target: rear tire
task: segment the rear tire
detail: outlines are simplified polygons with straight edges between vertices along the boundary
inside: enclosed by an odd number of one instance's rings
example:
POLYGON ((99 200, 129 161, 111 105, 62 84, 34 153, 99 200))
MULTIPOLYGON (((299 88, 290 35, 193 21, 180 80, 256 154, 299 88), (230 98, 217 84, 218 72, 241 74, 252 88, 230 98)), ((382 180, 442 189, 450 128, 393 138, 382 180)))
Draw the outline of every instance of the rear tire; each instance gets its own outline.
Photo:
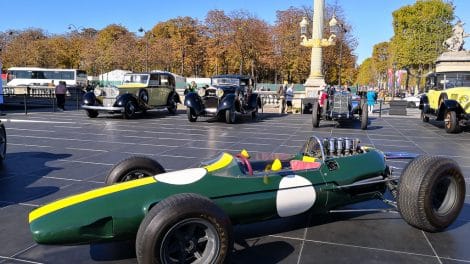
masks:
POLYGON ((443 230, 453 223, 459 214, 464 202, 465 196, 465 180, 457 163, 451 159, 437 156, 419 156, 413 160, 407 165, 402 174, 398 190, 398 196, 397 201, 399 212, 407 223, 424 231, 435 232, 443 230))
POLYGON ((86 110, 86 113, 87 117, 91 118, 95 118, 99 115, 98 111, 94 110, 86 110))
POLYGON ((207 198, 196 194, 184 193, 168 197, 155 205, 149 212, 141 223, 137 233, 136 244, 136 252, 138 263, 146 264, 163 263, 175 263, 179 261, 183 263, 223 263, 228 262, 228 258, 233 244, 232 235, 232 228, 230 220, 223 210, 219 208, 216 204, 207 198))
POLYGON ((447 111, 445 115, 445 129, 447 133, 459 133, 461 129, 459 124, 459 120, 458 119, 455 111, 447 111))
POLYGON ((160 174, 165 172, 164 168, 156 161, 150 158, 141 156, 135 156, 122 160, 112 167, 105 180, 105 185, 111 185, 117 183, 129 181, 160 174))

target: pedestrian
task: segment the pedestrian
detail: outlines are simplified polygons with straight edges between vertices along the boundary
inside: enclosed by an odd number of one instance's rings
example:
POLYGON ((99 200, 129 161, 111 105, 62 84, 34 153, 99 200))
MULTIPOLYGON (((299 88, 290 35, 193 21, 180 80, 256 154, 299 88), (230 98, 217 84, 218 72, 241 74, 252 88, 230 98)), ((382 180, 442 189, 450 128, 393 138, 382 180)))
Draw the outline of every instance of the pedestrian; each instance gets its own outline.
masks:
POLYGON ((286 92, 286 98, 287 112, 293 113, 292 107, 292 103, 294 95, 294 88, 292 83, 287 89, 286 92))
POLYGON ((67 90, 65 81, 59 81, 59 83, 55 88, 55 92, 57 103, 58 110, 59 109, 63 111, 65 110, 65 98, 67 90))
POLYGON ((370 87, 366 95, 367 99, 368 107, 368 111, 371 115, 372 114, 374 109, 374 105, 377 99, 377 95, 375 91, 371 88, 370 87))
POLYGON ((284 85, 279 86, 279 89, 277 90, 277 94, 280 101, 280 112, 281 114, 285 112, 286 108, 286 99, 285 101, 286 96, 287 84, 287 80, 286 82, 285 80, 284 85))

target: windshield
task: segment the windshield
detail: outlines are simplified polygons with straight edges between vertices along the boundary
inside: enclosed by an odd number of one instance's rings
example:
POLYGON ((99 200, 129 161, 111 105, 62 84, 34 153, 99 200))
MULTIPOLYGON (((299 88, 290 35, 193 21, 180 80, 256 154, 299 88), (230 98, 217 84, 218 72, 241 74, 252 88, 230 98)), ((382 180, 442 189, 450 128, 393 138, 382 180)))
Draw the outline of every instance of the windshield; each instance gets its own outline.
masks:
POLYGON ((236 86, 240 85, 240 80, 236 78, 212 78, 212 85, 238 85, 236 86))
POLYGON ((136 83, 147 84, 149 77, 149 75, 147 74, 129 74, 124 76, 124 83, 136 83))
POLYGON ((436 73, 428 76, 426 81, 426 85, 428 89, 435 89, 439 90, 457 87, 466 87, 470 86, 470 72, 448 72, 444 73, 436 73))

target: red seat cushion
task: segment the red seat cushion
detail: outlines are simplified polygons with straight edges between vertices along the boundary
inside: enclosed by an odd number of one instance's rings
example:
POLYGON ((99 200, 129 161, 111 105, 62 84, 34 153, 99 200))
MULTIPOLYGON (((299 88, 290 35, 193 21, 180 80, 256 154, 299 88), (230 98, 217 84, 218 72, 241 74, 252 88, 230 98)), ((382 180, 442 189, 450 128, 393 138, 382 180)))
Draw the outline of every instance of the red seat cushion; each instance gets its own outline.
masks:
POLYGON ((291 169, 294 170, 300 170, 315 169, 319 168, 321 165, 321 163, 319 162, 306 162, 298 160, 291 160, 290 163, 291 169))

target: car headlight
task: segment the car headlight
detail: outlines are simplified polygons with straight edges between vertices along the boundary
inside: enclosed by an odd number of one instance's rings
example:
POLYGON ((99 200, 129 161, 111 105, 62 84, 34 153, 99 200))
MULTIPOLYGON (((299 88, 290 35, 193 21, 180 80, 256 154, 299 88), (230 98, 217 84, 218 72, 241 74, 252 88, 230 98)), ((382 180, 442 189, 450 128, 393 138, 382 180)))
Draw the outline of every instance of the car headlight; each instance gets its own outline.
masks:
POLYGON ((101 96, 103 92, 101 88, 97 87, 95 87, 94 90, 94 95, 97 97, 101 96))
POLYGON ((111 97, 117 97, 119 94, 119 89, 116 87, 114 86, 112 87, 108 90, 110 98, 111 97))
POLYGON ((203 88, 199 88, 197 91, 198 95, 202 97, 206 95, 205 94, 206 90, 203 88))
POLYGON ((223 89, 219 89, 221 88, 217 89, 216 94, 218 98, 219 96, 219 98, 223 96, 224 94, 224 93, 223 89))

